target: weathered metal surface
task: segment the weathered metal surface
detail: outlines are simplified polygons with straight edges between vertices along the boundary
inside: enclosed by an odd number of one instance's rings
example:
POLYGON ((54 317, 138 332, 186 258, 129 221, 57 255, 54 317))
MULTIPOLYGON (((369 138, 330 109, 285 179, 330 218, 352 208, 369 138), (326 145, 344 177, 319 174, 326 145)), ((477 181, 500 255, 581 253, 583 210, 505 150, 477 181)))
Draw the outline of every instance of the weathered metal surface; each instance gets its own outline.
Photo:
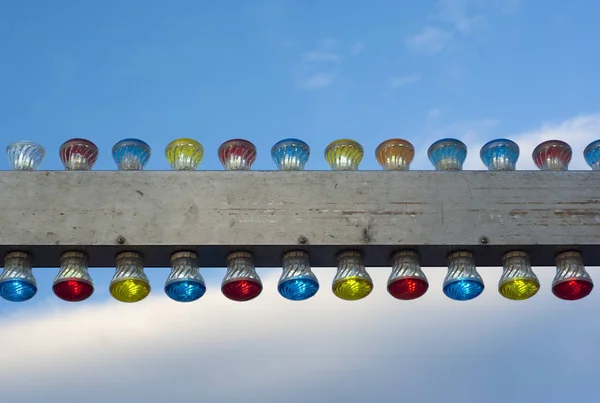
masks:
POLYGON ((168 267, 170 252, 190 248, 199 252, 202 267, 224 267, 227 252, 240 249, 254 251, 258 267, 278 267, 283 251, 299 248, 310 251, 312 266, 335 266, 335 253, 353 247, 365 251, 367 266, 389 266, 389 255, 396 249, 411 248, 419 250, 423 266, 444 266, 447 252, 462 249, 474 251, 479 266, 499 266, 502 252, 518 248, 530 251, 534 265, 552 265, 554 256, 559 250, 578 249, 584 253, 586 265, 600 264, 600 177, 597 172, 532 172, 528 171, 500 172, 467 171, 457 172, 414 171, 406 172, 367 171, 359 172, 210 172, 102 172, 0 172, 0 253, 16 249, 33 252, 35 266, 56 267, 61 251, 79 249, 89 252, 91 267, 113 267, 116 251, 135 250, 143 253, 147 267, 168 267))

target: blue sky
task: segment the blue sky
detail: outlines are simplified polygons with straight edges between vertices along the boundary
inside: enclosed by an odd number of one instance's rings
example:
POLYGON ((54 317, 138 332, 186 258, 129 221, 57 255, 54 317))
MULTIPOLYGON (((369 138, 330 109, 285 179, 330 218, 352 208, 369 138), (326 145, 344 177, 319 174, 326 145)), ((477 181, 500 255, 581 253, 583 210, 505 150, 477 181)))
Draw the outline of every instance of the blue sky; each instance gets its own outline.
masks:
MULTIPOLYGON (((409 139, 418 150, 413 169, 432 169, 426 157, 427 146, 443 136, 458 137, 470 147, 466 169, 483 169, 477 153, 484 142, 498 136, 512 138, 522 147, 518 169, 533 169, 530 153, 539 142, 555 137, 569 142, 574 150, 572 169, 587 169, 580 152, 600 134, 599 80, 600 54, 593 51, 597 46, 599 3, 522 0, 356 1, 275 0, 237 1, 0 1, 0 138, 5 145, 20 138, 38 141, 48 149, 43 169, 61 170, 57 147, 71 137, 85 137, 100 146, 99 170, 116 169, 109 150, 122 137, 140 137, 153 147, 149 170, 169 169, 162 151, 176 137, 191 137, 203 142, 206 153, 201 169, 221 169, 216 151, 220 143, 231 138, 247 138, 259 147, 255 169, 275 169, 269 151, 277 140, 295 136, 309 143, 313 152, 306 169, 327 169, 322 153, 328 142, 345 136, 362 142, 366 153, 361 169, 379 169, 373 154, 378 143, 393 136, 409 139)), ((35 269, 40 291, 33 300, 19 305, 0 300, 0 339, 5 347, 0 372, 0 389, 5 399, 24 402, 79 401, 72 388, 86 394, 86 402, 138 400, 154 403, 197 394, 209 401, 305 402, 322 401, 525 402, 598 402, 595 380, 599 328, 595 321, 599 294, 568 304, 551 296, 552 268, 537 268, 543 290, 529 302, 504 301, 496 291, 500 268, 479 269, 488 287, 481 297, 466 304, 449 301, 440 292, 445 270, 425 267, 432 288, 422 299, 407 304, 393 300, 385 291, 388 269, 372 268, 376 288, 370 297, 354 304, 335 299, 329 291, 334 269, 316 269, 322 291, 312 300, 297 304, 283 300, 276 292, 278 270, 260 270, 266 289, 259 299, 242 305, 220 296, 219 285, 225 269, 203 270, 209 291, 201 301, 186 305, 170 302, 162 291, 168 269, 148 269, 153 288, 151 298, 131 306, 112 301, 107 292, 112 270, 91 269, 97 292, 84 304, 68 304, 55 299, 50 288, 57 269, 35 269)), ((6 159, 1 159, 0 169, 9 169, 6 159)), ((594 278, 600 271, 588 268, 594 278)))

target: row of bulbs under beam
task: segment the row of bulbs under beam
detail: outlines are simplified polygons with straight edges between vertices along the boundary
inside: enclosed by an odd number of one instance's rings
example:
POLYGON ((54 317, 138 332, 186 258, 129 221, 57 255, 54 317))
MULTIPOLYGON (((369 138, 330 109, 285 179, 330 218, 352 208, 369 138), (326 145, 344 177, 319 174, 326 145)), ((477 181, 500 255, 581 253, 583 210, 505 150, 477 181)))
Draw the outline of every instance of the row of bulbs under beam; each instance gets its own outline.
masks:
MULTIPOLYGON (((446 138, 435 142, 428 148, 428 157, 437 171, 461 171, 467 155, 467 146, 458 139, 446 138)), ((480 157, 489 170, 498 171, 514 171, 519 157, 519 146, 509 139, 496 139, 485 144, 480 151, 480 157)), ((98 158, 98 147, 88 140, 76 138, 66 141, 59 149, 60 158, 66 170, 91 170, 98 158)), ((120 171, 143 170, 151 157, 151 150, 148 144, 138 139, 125 139, 113 145, 112 156, 120 171)), ((204 148, 197 140, 182 138, 173 141, 167 145, 165 152, 166 158, 173 170, 196 170, 202 161, 204 154, 204 148)), ((532 153, 533 162, 540 170, 561 171, 567 170, 572 157, 572 148, 566 143, 559 140, 551 140, 539 144, 532 153)), ((392 139, 382 142, 376 149, 376 159, 384 170, 408 170, 415 154, 414 146, 405 139, 392 139)), ((310 155, 310 147, 301 140, 289 138, 276 143, 270 151, 278 170, 304 170, 310 155)), ((256 159, 257 153, 256 147, 247 140, 235 139, 224 142, 218 149, 218 156, 225 170, 250 170, 256 159)), ((357 170, 364 156, 364 149, 358 142, 346 139, 334 141, 327 146, 325 152, 325 158, 332 170, 357 170)), ((8 158, 14 170, 37 170, 45 156, 45 150, 41 145, 28 141, 19 141, 8 145, 7 150, 8 158)), ((594 170, 600 170, 600 140, 596 140, 586 147, 583 154, 588 165, 594 170)))
MULTIPOLYGON (((171 255, 171 272, 163 288, 167 296, 178 302, 192 302, 202 297, 207 289, 199 270, 197 253, 190 251, 180 251, 171 255)), ((140 253, 128 251, 116 255, 116 271, 110 283, 109 292, 116 300, 129 303, 141 301, 149 295, 151 288, 143 267, 143 257, 140 253)), ((95 290, 88 269, 87 255, 79 250, 62 253, 59 272, 53 283, 53 290, 56 296, 66 301, 77 302, 89 298, 95 290)), ((418 253, 410 250, 400 250, 391 256, 392 271, 387 283, 387 290, 395 299, 412 300, 423 296, 429 288, 428 280, 420 267, 418 253)), ((227 256, 227 270, 220 289, 224 296, 235 301, 249 301, 259 296, 263 288, 261 280, 255 269, 253 254, 246 251, 236 251, 227 256)), ((364 265, 362 251, 348 250, 337 254, 337 272, 332 283, 332 292, 341 299, 351 301, 366 298, 373 290, 373 282, 364 265)), ((282 273, 278 285, 279 294, 288 300, 299 301, 313 297, 319 289, 319 283, 310 266, 309 252, 301 251, 291 251, 284 254, 282 260, 282 273)), ((476 268, 473 254, 468 251, 456 251, 447 257, 448 271, 443 284, 443 293, 452 300, 465 301, 478 297, 484 291, 484 283, 476 268)), ((529 256, 525 251, 516 250, 503 254, 503 272, 498 285, 499 293, 507 299, 524 300, 536 295, 541 285, 531 266, 529 256)), ((566 300, 576 300, 586 297, 592 291, 593 283, 583 264, 580 251, 566 251, 557 255, 555 260, 557 271, 552 284, 552 292, 556 297, 566 300)), ((32 257, 28 252, 12 251, 5 256, 4 270, 0 276, 0 296, 9 301, 19 302, 31 299, 37 293, 37 284, 32 272, 32 257)))

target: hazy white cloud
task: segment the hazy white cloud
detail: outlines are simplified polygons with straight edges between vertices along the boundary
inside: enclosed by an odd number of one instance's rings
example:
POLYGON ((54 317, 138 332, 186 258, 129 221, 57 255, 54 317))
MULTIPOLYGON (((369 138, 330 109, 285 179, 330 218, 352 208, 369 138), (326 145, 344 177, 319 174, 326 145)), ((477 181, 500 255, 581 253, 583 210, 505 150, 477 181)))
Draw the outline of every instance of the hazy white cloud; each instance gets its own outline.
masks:
POLYGON ((406 45, 411 49, 415 51, 432 54, 438 53, 445 48, 445 46, 452 40, 452 34, 450 31, 436 27, 426 26, 419 32, 406 38, 406 45))
POLYGON ((314 73, 307 76, 303 79, 301 84, 303 89, 311 90, 315 90, 327 88, 333 84, 336 73, 330 72, 317 72, 319 73, 314 73))
POLYGON ((436 107, 432 108, 427 112, 427 121, 435 120, 436 119, 441 116, 442 112, 443 111, 439 108, 436 107))
POLYGON ((407 75, 403 76, 395 77, 391 80, 391 84, 390 84, 392 88, 398 88, 417 83, 422 80, 422 75, 419 73, 415 74, 407 75))
POLYGON ((302 60, 308 62, 337 62, 342 60, 342 56, 336 53, 318 50, 313 50, 307 52, 302 55, 302 60))
POLYGON ((355 56, 361 54, 365 47, 365 42, 363 41, 357 41, 352 45, 350 49, 350 53, 355 56))

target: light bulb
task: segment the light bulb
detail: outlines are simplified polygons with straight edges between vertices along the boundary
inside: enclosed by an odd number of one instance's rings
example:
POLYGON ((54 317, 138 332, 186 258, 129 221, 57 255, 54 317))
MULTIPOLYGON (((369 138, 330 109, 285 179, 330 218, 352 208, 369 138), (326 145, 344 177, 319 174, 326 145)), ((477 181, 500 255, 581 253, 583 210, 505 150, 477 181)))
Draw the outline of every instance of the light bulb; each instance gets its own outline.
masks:
POLYGON ((235 139, 224 142, 218 149, 218 156, 225 170, 231 171, 244 170, 250 170, 256 159, 257 154, 256 147, 249 141, 241 139, 235 139))
POLYGON ((482 279, 477 271, 472 253, 467 251, 459 251, 451 253, 448 257, 448 272, 443 284, 443 292, 448 298, 459 301, 465 301, 473 299, 480 295, 484 289, 484 284, 482 279))
POLYGON ((339 298, 350 301, 359 300, 368 296, 371 292, 373 288, 373 282, 370 276, 366 270, 363 261, 363 254, 358 251, 349 250, 340 253, 337 257, 337 271, 332 283, 332 291, 339 298))
POLYGON ((491 171, 514 171, 516 168, 516 164, 519 157, 519 146, 514 142, 507 139, 497 139, 490 141, 483 146, 480 151, 480 157, 485 166, 491 171))
POLYGON ((353 171, 358 170, 359 165, 363 158, 364 154, 362 146, 357 141, 346 139, 342 139, 331 142, 326 148, 325 153, 325 158, 332 170, 341 171, 353 171))
POLYGON ((585 148, 583 153, 586 163, 595 171, 600 171, 600 139, 592 142, 585 148))
POLYGON ((461 171, 467 155, 467 148, 465 144, 457 139, 449 138, 444 138, 433 143, 428 150, 428 158, 437 171, 461 171))
POLYGON ((404 300, 410 300, 418 298, 425 294, 428 289, 429 284, 427 279, 420 267, 418 254, 413 251, 405 250, 396 252, 392 256, 392 271, 387 283, 387 289, 390 295, 397 299, 404 300))
POLYGON ((171 259, 171 272, 165 283, 165 292, 168 297, 178 302, 191 302, 199 299, 205 294, 206 288, 204 280, 199 271, 196 253, 189 251, 182 251, 172 254, 171 259))
POLYGON ((151 155, 151 150, 148 144, 138 139, 129 138, 120 141, 113 146, 112 151, 113 158, 117 165, 119 170, 124 171, 139 171, 144 169, 148 162, 151 155))
POLYGON ((32 272, 32 259, 30 253, 15 251, 6 254, 4 261, 4 269, 0 277, 0 296, 8 301, 17 302, 22 302, 30 299, 37 293, 37 284, 32 272))
POLYGON ((283 297, 289 300, 296 301, 305 300, 315 295, 320 287, 317 279, 311 269, 309 259, 309 253, 302 251, 292 251, 284 254, 282 261, 282 267, 283 271, 278 284, 278 291, 283 297))
POLYGON ((582 259, 581 253, 577 251, 567 251, 557 255, 555 260, 557 269, 552 285, 552 291, 555 296, 561 299, 568 300, 578 300, 583 298, 590 294, 593 288, 593 281, 585 269, 582 259))
POLYGON ((150 284, 148 278, 144 272, 142 254, 135 252, 122 252, 117 254, 116 259, 116 271, 110 283, 110 293, 118 301, 130 303, 141 301, 148 296, 151 290, 150 284))
POLYGON ((278 142, 272 147, 271 154, 273 159, 279 170, 286 171, 295 171, 304 170, 306 164, 310 155, 310 147, 304 141, 292 138, 288 138, 278 142))
POLYGON ((53 290, 56 296, 63 300, 71 302, 77 302, 82 301, 88 298, 93 294, 94 290, 92 279, 88 271, 88 258, 85 253, 78 251, 69 251, 62 254, 60 260, 60 269, 53 283, 53 290))
POLYGON ((263 288, 261 280, 255 270, 253 254, 243 251, 237 251, 229 254, 227 258, 228 265, 226 274, 222 282, 221 290, 224 295, 229 299, 242 302, 251 300, 259 296, 263 288))
POLYGON ((45 148, 39 144, 29 141, 24 140, 11 143, 6 150, 7 156, 13 170, 18 171, 33 171, 37 170, 43 161, 45 156, 45 148))
POLYGON ((204 148, 198 141, 187 138, 181 138, 173 141, 168 144, 165 149, 165 155, 169 164, 173 170, 181 171, 184 170, 196 170, 202 161, 204 153, 204 148))
POLYGON ((390 139, 381 143, 376 149, 376 158, 378 162, 384 170, 398 170, 402 171, 409 170, 411 162, 412 162, 415 154, 414 146, 408 141, 401 139, 390 139))
POLYGON ((69 140, 62 144, 59 150, 59 155, 62 163, 66 170, 81 171, 91 170, 97 160, 98 154, 98 149, 96 145, 90 141, 78 138, 74 138, 69 140))
POLYGON ((524 300, 533 296, 538 292, 540 285, 538 278, 532 270, 528 253, 517 250, 505 253, 502 258, 503 266, 503 273, 499 281, 498 289, 500 294, 506 298, 512 300, 524 300))
POLYGON ((533 161, 538 168, 543 171, 566 171, 571 160, 572 156, 572 148, 566 143, 559 140, 549 140, 538 145, 534 150, 532 154, 533 161))

